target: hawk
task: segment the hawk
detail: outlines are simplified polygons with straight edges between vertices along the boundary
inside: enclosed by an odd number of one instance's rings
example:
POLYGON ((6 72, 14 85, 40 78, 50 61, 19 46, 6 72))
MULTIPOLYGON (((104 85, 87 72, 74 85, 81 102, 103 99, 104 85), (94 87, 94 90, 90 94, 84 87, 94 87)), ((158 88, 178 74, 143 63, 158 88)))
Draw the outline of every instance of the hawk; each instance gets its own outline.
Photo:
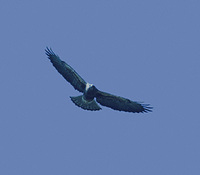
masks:
POLYGON ((115 110, 129 112, 136 113, 151 112, 153 108, 148 105, 150 104, 142 104, 138 102, 129 100, 129 99, 118 96, 113 95, 99 90, 92 84, 86 82, 72 67, 65 62, 60 59, 59 56, 54 53, 51 48, 49 50, 48 46, 45 50, 46 54, 55 68, 74 88, 83 94, 79 96, 71 97, 70 97, 73 103, 79 107, 80 107, 85 110, 96 111, 101 110, 101 107, 97 104, 99 103, 104 106, 111 108, 115 110))

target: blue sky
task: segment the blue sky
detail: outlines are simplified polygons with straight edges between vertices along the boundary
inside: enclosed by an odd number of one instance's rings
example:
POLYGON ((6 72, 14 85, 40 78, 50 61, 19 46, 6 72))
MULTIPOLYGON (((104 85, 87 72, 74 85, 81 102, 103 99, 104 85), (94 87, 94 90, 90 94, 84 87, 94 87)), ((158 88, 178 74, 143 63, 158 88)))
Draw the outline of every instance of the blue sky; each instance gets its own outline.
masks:
POLYGON ((31 175, 56 174, 62 175, 66 174, 75 175, 85 174, 90 175, 100 175, 104 174, 115 175, 141 175, 152 174, 157 175, 200 174, 200 117, 199 113, 200 83, 200 35, 199 10, 200 2, 196 0, 185 1, 131 0, 116 1, 106 0, 99 1, 91 0, 69 0, 65 1, 45 0, 26 1, 22 0, 8 1, 2 0, 0 8, 0 19, 1 23, 0 34, 1 61, 0 70, 1 97, 0 102, 0 174, 7 175, 20 175, 27 174, 31 175), (46 46, 50 47, 65 61, 69 64, 87 81, 96 85, 98 89, 135 100, 151 104, 154 108, 153 113, 141 114, 135 114, 115 111, 105 107, 99 112, 84 111, 72 103, 69 97, 81 94, 60 76, 50 63, 44 52, 46 46))

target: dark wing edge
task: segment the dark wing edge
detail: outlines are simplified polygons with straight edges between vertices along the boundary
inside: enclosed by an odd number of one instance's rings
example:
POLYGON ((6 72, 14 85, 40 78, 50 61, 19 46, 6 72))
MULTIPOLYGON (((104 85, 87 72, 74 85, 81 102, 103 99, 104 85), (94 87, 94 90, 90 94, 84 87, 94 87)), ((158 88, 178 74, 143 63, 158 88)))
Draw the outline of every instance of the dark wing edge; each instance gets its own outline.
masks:
POLYGON ((82 77, 69 65, 65 62, 60 59, 58 55, 55 54, 51 48, 46 47, 45 51, 46 53, 46 54, 52 63, 53 65, 56 69, 71 85, 77 90, 81 92, 84 92, 85 86, 86 88, 86 83, 82 77))
POLYGON ((132 101, 128 99, 121 97, 117 96, 107 93, 100 91, 98 91, 96 95, 96 101, 102 105, 113 109, 115 110, 128 112, 139 113, 143 113, 152 112, 153 107, 150 107, 149 104, 143 104, 138 102, 132 101))

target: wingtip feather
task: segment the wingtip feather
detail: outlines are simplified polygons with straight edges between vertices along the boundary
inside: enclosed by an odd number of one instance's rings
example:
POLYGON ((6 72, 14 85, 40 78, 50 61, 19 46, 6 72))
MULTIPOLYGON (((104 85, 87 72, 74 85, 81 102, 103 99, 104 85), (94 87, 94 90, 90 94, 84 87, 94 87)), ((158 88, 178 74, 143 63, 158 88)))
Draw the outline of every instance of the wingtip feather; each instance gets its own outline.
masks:
POLYGON ((53 56, 57 56, 53 51, 51 47, 50 48, 46 47, 45 52, 48 57, 53 56))
POLYGON ((152 112, 153 107, 149 106, 151 104, 142 104, 143 110, 142 112, 148 113, 146 112, 152 112))

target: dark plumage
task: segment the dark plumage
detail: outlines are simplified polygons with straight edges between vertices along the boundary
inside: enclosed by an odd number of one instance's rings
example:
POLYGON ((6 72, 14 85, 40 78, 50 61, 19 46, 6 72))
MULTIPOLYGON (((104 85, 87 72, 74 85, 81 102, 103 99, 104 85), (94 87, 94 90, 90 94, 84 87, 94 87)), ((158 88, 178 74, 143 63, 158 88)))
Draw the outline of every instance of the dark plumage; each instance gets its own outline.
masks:
POLYGON ((78 91, 83 93, 83 95, 78 96, 74 97, 70 97, 71 99, 75 104, 83 109, 92 111, 101 110, 100 106, 96 103, 97 100, 97 102, 104 106, 106 106, 115 110, 129 112, 137 113, 144 112, 148 112, 152 111, 152 107, 146 104, 142 104, 137 102, 132 101, 128 99, 110 94, 99 90, 93 85, 85 82, 83 78, 70 66, 59 58, 52 50, 53 49, 46 48, 46 54, 58 72, 78 91), (95 99, 96 98, 96 102, 95 99))

